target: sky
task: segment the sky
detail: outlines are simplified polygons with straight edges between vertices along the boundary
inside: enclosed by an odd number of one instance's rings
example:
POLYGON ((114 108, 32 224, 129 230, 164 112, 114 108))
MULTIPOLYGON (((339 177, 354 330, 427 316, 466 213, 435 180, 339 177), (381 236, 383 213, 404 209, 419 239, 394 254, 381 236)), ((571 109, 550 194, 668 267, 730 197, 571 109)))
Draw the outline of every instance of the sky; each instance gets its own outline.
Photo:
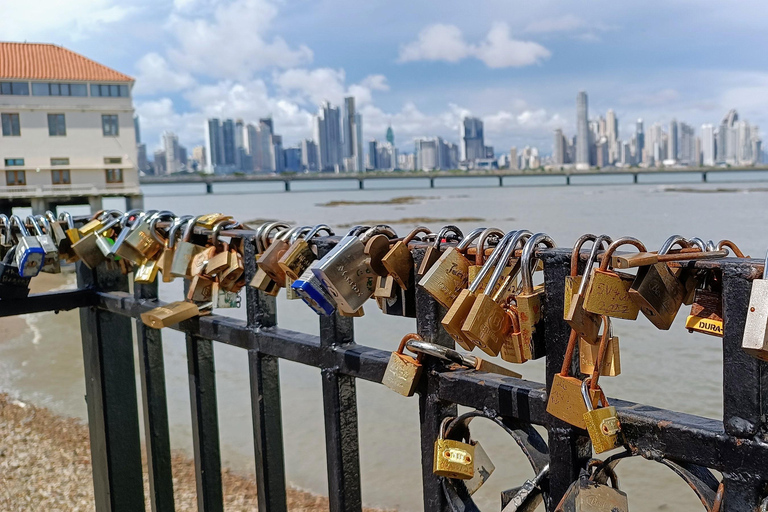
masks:
POLYGON ((0 0, 0 39, 7 41, 49 42, 61 45, 136 78, 133 101, 140 119, 142 138, 150 152, 159 147, 162 131, 173 130, 188 149, 203 143, 205 118, 233 118, 251 122, 270 115, 286 147, 312 136, 312 119, 323 99, 340 106, 345 95, 353 95, 363 118, 364 139, 383 139, 390 122, 400 151, 412 151, 413 137, 440 136, 458 143, 460 118, 469 114, 484 119, 486 142, 500 154, 512 147, 537 146, 543 154, 551 153, 554 128, 562 128, 568 136, 575 134, 576 94, 580 89, 589 93, 589 116, 596 117, 613 107, 619 119, 621 138, 630 137, 637 119, 666 124, 673 118, 695 125, 698 134, 702 123, 717 124, 731 107, 752 123, 768 127, 768 34, 765 30, 768 14, 762 1, 648 0, 637 2, 550 0, 485 0, 478 2, 451 0, 119 0, 38 0, 31 2, 0 0))

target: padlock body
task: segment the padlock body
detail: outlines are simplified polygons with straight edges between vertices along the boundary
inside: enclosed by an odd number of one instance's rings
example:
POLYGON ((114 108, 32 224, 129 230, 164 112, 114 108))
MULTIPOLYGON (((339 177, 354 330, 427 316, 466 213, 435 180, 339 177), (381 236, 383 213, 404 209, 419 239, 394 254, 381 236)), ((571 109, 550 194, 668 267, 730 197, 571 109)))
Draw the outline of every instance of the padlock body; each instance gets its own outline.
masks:
POLYGON ((696 289, 690 313, 686 321, 686 327, 689 331, 693 331, 718 337, 723 337, 723 329, 724 323, 722 313, 722 297, 721 293, 713 291, 701 289, 696 289))
MULTIPOLYGON (((553 379, 552 385, 549 393, 547 405, 547 412, 565 422, 582 429, 586 429, 586 424, 584 420, 584 414, 588 411, 581 390, 582 382, 579 378, 556 374, 553 379)), ((600 390, 589 390, 593 405, 596 406, 600 394, 600 390)))
POLYGON ((151 234, 148 222, 142 221, 139 225, 132 229, 125 239, 124 241, 135 249, 146 259, 153 258, 163 247, 151 234))
POLYGON ((618 447, 622 445, 620 425, 617 418, 615 407, 610 406, 587 411, 584 415, 584 421, 586 425, 586 429, 589 435, 596 453, 601 453, 618 447))
POLYGON ((103 254, 97 244, 99 236, 95 233, 92 232, 82 238, 72 246, 73 250, 82 262, 91 269, 95 269, 105 259, 103 254))
POLYGON ((397 241, 394 245, 384 256, 381 261, 387 271, 395 280, 401 288, 406 289, 412 285, 412 281, 414 266, 413 258, 409 249, 403 241, 397 241))
POLYGON ((135 274, 134 281, 137 283, 151 283, 155 281, 158 271, 158 265, 156 260, 150 259, 143 264, 137 267, 135 274))
POLYGON ((534 354, 533 345, 533 336, 541 319, 541 305, 544 294, 544 285, 537 285, 531 293, 521 293, 516 296, 519 321, 520 326, 523 355, 526 359, 534 359, 534 356, 541 357, 542 354, 534 354))
POLYGON ((640 268, 634 281, 629 291, 629 295, 648 319, 659 329, 668 330, 671 326, 683 302, 687 289, 670 270, 666 263, 656 263, 658 264, 640 268))
POLYGON ((364 251, 365 247, 358 237, 348 236, 342 239, 333 250, 311 267, 313 271, 320 279, 328 291, 333 297, 339 308, 351 313, 359 309, 372 295, 375 288, 375 279, 377 275, 370 266, 368 258, 364 251))
POLYGON ((456 249, 452 247, 444 252, 437 261, 424 275, 419 282, 420 286, 424 288, 431 296, 446 308, 451 308, 461 291, 467 288, 469 261, 456 249))
POLYGON ((184 301, 180 301, 167 304, 163 306, 155 308, 147 312, 141 314, 142 322, 149 327, 157 329, 170 326, 199 315, 199 310, 196 304, 184 301))
POLYGON ((564 319, 569 321, 568 315, 571 308, 571 301, 573 297, 577 292, 581 284, 582 276, 565 276, 564 303, 564 319))
POLYGON ((500 349, 500 355, 503 360, 518 364, 526 362, 528 360, 523 356, 522 341, 521 333, 512 333, 511 329, 500 349))
POLYGON ((562 507, 558 506, 554 512, 629 512, 627 496, 624 492, 616 488, 589 480, 587 477, 581 477, 569 487, 562 502, 562 507))
POLYGON ((442 320, 441 323, 446 332, 453 338, 456 343, 466 350, 471 351, 476 345, 462 332, 462 327, 466 318, 469 313, 476 298, 476 294, 472 293, 467 289, 463 289, 442 320))
MULTIPOLYGON (((619 337, 611 337, 608 342, 600 374, 602 376, 619 376, 621 372, 619 337)), ((579 353, 580 373, 590 375, 593 373, 598 356, 599 350, 599 344, 592 344, 583 339, 579 339, 579 353)))
POLYGON ((413 396, 422 370, 422 365, 414 358, 406 354, 402 354, 393 352, 386 368, 382 382, 386 386, 396 392, 404 396, 413 396))
POLYGON ((172 263, 170 271, 171 275, 178 277, 185 277, 190 276, 190 268, 192 259, 200 252, 203 250, 203 247, 186 241, 179 241, 176 245, 172 263))
POLYGON ((742 349, 751 355, 761 360, 768 361, 768 280, 760 279, 756 279, 752 281, 752 286, 742 342, 742 349))
POLYGON ((336 309, 336 304, 333 298, 325 289, 317 276, 312 271, 310 267, 293 283, 292 287, 303 301, 314 311, 319 315, 328 316, 332 315, 336 309))
POLYGON ((602 322, 600 316, 589 312, 584 309, 584 296, 578 296, 573 299, 570 304, 570 309, 567 313, 565 319, 571 328, 577 331, 579 337, 591 343, 597 343, 599 340, 599 330, 602 322))
POLYGON ((285 274, 295 281, 300 278, 303 273, 317 258, 317 257, 306 240, 299 239, 284 253, 278 262, 278 264, 285 274))
POLYGON ((474 448, 474 470, 472 478, 464 482, 469 494, 472 495, 487 481, 495 470, 495 466, 485 450, 479 442, 473 442, 472 445, 474 448))
POLYGON ((193 302, 212 302, 214 299, 218 291, 217 283, 213 280, 202 275, 197 275, 192 279, 187 296, 187 299, 193 302))
POLYGON ((18 268, 9 262, 0 262, 0 300, 26 298, 29 293, 29 284, 32 277, 22 277, 19 273, 18 268))
POLYGON ((285 273, 278 263, 280 259, 290 246, 289 243, 283 240, 274 240, 271 244, 257 260, 258 266, 274 281, 282 284, 285 280, 285 273))
POLYGON ((635 320, 639 313, 639 307, 632 299, 628 293, 634 279, 633 276, 612 271, 605 271, 595 268, 591 276, 584 295, 584 307, 587 311, 595 314, 631 320, 635 320))
POLYGON ((461 329, 464 336, 486 353, 492 356, 498 356, 511 328, 511 320, 505 310, 488 295, 482 293, 477 296, 463 324, 461 329))
POLYGON ((435 443, 434 452, 433 473, 438 476, 442 476, 448 478, 468 480, 473 478, 474 474, 475 450, 474 446, 463 442, 449 439, 437 439, 435 443))

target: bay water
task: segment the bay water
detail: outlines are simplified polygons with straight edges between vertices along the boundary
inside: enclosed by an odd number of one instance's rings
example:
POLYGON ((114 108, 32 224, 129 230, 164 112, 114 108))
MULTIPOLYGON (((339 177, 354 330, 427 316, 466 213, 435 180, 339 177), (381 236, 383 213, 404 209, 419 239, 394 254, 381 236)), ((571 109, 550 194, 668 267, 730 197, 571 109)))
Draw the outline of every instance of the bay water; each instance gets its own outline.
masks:
MULTIPOLYGON (((169 209, 181 215, 222 211, 240 220, 283 219, 300 225, 329 224, 342 234, 350 224, 391 223, 401 234, 422 223, 436 230, 444 224, 456 224, 466 232, 479 225, 549 233, 560 246, 569 246, 585 232, 637 237, 654 250, 671 234, 735 240, 746 254, 762 258, 768 243, 764 214, 768 188, 752 181, 768 177, 736 173, 711 175, 708 184, 700 184, 700 174, 642 177, 640 185, 628 183, 628 177, 583 177, 563 187, 560 180, 547 177, 507 181, 503 188, 489 186, 489 178, 438 180, 438 188, 430 189, 428 180, 366 181, 366 190, 357 190, 357 181, 294 183, 292 192, 284 192, 281 184, 217 184, 213 195, 206 195, 203 185, 157 185, 144 187, 146 209, 169 209)), ((685 309, 669 331, 659 331, 642 316, 635 322, 615 320, 614 330, 621 340, 622 375, 600 381, 607 395, 711 418, 722 417, 722 344, 719 338, 689 333, 684 329, 685 309)), ((20 329, 5 328, 5 341, 0 347, 0 390, 69 416, 86 417, 79 319, 76 312, 27 314, 20 329)), ((418 408, 417 399, 402 397, 377 384, 357 381, 363 499, 366 505, 413 511, 422 509, 418 408)), ((281 360, 280 364, 287 479, 292 486, 327 495, 326 467, 320 373, 316 369, 281 360)), ((218 401, 223 465, 245 473, 253 472, 253 449, 247 354, 240 349, 215 344, 218 401)), ((680 478, 658 463, 635 458, 623 461, 616 469, 634 510, 699 511, 702 504, 680 478)), ((472 432, 490 454, 498 470, 474 497, 483 510, 498 510, 500 490, 517 486, 532 475, 531 468, 511 438, 489 422, 473 421, 472 432)), ((163 330, 169 413, 173 448, 192 454, 188 381, 184 337, 175 331, 163 330)), ((354 320, 357 343, 393 351, 404 334, 415 331, 415 320, 385 316, 370 302, 363 318, 354 320)), ((300 301, 288 301, 280 294, 277 316, 282 327, 318 335, 318 317, 300 301)), ((513 367, 527 379, 542 382, 545 376, 542 359, 513 367)), ((182 299, 182 282, 178 280, 160 287, 160 298, 169 301, 182 299)), ((245 310, 218 311, 244 320, 245 310)), ((121 200, 106 200, 105 207, 125 208, 121 200)), ((74 288, 74 275, 63 285, 74 288)), ((73 213, 85 213, 86 209, 70 208, 73 213)))

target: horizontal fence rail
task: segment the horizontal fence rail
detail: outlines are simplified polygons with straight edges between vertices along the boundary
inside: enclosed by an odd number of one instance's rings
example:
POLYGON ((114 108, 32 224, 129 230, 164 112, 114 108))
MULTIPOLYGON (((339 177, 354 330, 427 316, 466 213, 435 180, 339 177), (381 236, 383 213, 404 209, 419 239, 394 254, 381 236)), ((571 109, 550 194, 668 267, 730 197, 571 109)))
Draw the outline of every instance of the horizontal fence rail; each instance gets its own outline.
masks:
MULTIPOLYGON (((321 317, 319 337, 277 326, 275 298, 246 286, 247 321, 212 314, 187 320, 171 328, 186 334, 190 393, 199 511, 223 511, 221 471, 215 391, 216 379, 211 343, 222 343, 243 349, 249 362, 259 511, 287 510, 278 360, 282 359, 317 368, 322 374, 330 510, 355 512, 362 509, 355 380, 381 382, 391 353, 365 346, 366 332, 354 333, 352 318, 339 316, 321 317)), ((127 276, 102 266, 93 271, 78 263, 78 290, 32 295, 26 299, 0 303, 0 316, 80 307, 97 511, 144 510, 138 408, 142 406, 146 432, 146 451, 150 484, 150 503, 153 511, 174 511, 161 332, 139 324, 137 342, 141 378, 140 397, 136 393, 130 319, 165 303, 157 300, 157 285, 136 285, 130 294, 127 276)), ((714 495, 712 469, 722 473, 724 488, 722 512, 755 510, 763 497, 768 476, 768 447, 766 421, 768 414, 768 365, 744 353, 740 348, 752 280, 762 274, 762 262, 740 259, 724 259, 690 263, 699 268, 720 268, 723 278, 724 327, 723 350, 723 420, 716 420, 611 398, 631 452, 699 476, 710 506, 714 495)), ((570 270, 570 248, 538 251, 544 263, 545 290, 543 327, 538 335, 546 348, 546 374, 542 383, 464 369, 449 368, 428 357, 418 388, 420 413, 424 510, 433 512, 453 510, 443 494, 441 480, 432 473, 433 445, 444 417, 455 415, 457 404, 502 417, 506 421, 543 426, 548 432, 549 473, 547 510, 551 512, 593 453, 586 433, 547 414, 547 390, 562 364, 571 327, 562 319, 564 282, 570 270)), ((417 289, 416 331, 427 341, 453 347, 440 323, 444 310, 425 291, 417 289)), ((246 280, 256 272, 252 239, 245 239, 246 280)), ((334 245, 337 237, 317 240, 321 256, 334 245)), ((417 269, 424 254, 424 245, 415 244, 414 263, 417 269)))

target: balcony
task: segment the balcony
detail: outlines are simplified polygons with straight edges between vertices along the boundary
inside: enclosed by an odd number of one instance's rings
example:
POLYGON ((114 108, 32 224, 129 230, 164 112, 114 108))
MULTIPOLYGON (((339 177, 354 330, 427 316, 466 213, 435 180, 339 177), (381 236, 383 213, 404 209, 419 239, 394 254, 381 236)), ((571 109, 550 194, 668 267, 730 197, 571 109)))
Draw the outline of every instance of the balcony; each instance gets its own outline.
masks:
POLYGON ((70 197, 75 196, 122 196, 141 195, 140 186, 120 183, 109 183, 103 188, 90 184, 58 185, 38 185, 16 186, 0 186, 0 199, 31 198, 70 197))

